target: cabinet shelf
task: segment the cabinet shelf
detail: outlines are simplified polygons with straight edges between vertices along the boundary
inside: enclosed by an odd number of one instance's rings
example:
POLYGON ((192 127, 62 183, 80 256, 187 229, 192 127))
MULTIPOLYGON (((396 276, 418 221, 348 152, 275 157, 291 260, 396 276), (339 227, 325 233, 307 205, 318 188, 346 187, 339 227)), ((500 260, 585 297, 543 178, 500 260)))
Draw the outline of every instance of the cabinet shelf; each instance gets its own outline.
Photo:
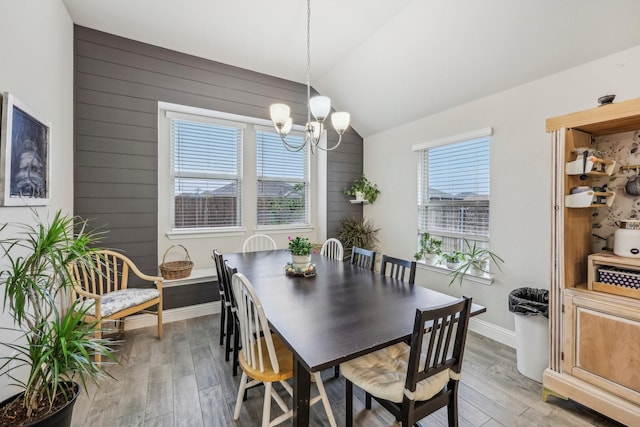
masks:
POLYGON ((591 191, 582 192, 568 195, 565 196, 565 203, 566 207, 571 208, 603 207, 610 207, 612 204, 616 193, 612 191, 601 192, 591 191), (605 203, 594 203, 601 197, 605 197, 606 201, 605 203))

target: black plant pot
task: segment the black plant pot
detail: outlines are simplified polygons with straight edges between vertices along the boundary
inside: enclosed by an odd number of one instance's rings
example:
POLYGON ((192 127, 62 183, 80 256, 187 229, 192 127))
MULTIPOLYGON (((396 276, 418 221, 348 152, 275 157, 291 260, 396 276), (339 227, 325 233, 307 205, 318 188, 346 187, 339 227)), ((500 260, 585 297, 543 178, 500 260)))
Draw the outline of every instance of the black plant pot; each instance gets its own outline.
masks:
MULTIPOLYGON (((79 395, 80 389, 80 385, 74 382, 73 385, 73 391, 75 392, 75 396, 64 406, 56 411, 33 423, 25 425, 25 427, 69 427, 71 424, 73 409, 75 403, 79 395)), ((0 411, 9 403, 18 397, 21 394, 19 393, 0 402, 0 411)))

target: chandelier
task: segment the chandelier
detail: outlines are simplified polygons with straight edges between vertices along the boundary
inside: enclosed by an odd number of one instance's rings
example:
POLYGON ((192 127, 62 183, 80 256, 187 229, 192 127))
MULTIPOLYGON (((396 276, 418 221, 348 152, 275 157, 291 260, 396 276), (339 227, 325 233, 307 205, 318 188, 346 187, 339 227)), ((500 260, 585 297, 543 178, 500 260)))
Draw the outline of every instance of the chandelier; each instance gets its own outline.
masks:
POLYGON ((316 148, 326 151, 330 151, 336 149, 340 144, 344 133, 349 126, 350 116, 349 112, 334 112, 331 116, 332 125, 339 137, 337 143, 331 147, 324 147, 319 144, 323 133, 325 129, 325 121, 331 109, 331 101, 329 97, 323 96, 319 96, 311 97, 310 74, 310 0, 307 0, 307 69, 306 74, 307 102, 307 122, 305 126, 305 133, 304 142, 300 143, 293 143, 286 138, 292 127, 292 119, 290 115, 291 110, 288 105, 280 103, 270 105, 270 114, 272 122, 286 149, 290 151, 301 151, 308 143, 312 153, 315 153, 316 148))

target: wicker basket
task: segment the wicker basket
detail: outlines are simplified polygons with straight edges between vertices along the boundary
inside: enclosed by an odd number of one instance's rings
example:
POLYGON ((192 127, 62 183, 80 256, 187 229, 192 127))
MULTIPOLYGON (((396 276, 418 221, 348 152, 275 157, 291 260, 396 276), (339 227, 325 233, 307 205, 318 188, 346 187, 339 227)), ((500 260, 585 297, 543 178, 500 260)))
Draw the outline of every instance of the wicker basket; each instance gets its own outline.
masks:
POLYGON ((162 277, 168 280, 185 278, 190 276, 194 263, 190 259, 187 249, 182 245, 173 245, 164 252, 163 261, 159 266, 162 277), (165 259, 168 252, 176 246, 178 246, 185 250, 185 261, 174 261, 166 262, 165 259))

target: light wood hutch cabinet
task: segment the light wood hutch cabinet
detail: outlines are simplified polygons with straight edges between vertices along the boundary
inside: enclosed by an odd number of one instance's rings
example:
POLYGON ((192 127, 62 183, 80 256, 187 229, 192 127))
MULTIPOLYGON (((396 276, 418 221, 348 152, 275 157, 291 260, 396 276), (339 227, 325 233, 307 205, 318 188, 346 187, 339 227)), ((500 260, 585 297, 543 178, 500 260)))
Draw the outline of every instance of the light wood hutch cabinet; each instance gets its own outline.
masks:
POLYGON ((554 174, 553 178, 552 251, 552 274, 550 290, 550 363, 543 376, 544 400, 550 394, 572 399, 626 425, 640 426, 640 291, 610 293, 598 280, 598 268, 609 265, 640 272, 640 260, 607 255, 592 255, 592 218, 594 209, 607 209, 607 200, 613 193, 595 193, 585 207, 579 207, 571 190, 581 186, 593 186, 593 176, 606 174, 606 164, 590 173, 570 174, 567 170, 570 163, 581 159, 574 148, 591 146, 593 137, 640 130, 640 98, 607 105, 546 120, 546 129, 552 136, 554 174))

